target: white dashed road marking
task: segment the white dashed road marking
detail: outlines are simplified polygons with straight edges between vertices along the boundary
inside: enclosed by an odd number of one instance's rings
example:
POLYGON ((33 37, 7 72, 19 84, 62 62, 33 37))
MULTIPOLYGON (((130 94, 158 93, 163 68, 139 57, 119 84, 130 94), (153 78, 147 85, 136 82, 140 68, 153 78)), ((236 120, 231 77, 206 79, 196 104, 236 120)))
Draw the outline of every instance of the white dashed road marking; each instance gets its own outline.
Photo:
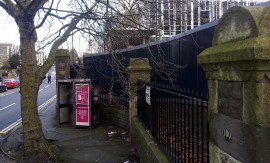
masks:
MULTIPOLYGON (((0 134, 6 134, 11 130, 18 125, 20 125, 22 121, 21 117, 20 119, 19 119, 15 122, 10 125, 1 131, 0 130, 0 134)), ((48 105, 56 99, 56 95, 55 95, 38 107, 38 110, 41 111, 46 108, 47 104, 48 105)))
POLYGON ((17 103, 13 103, 5 107, 0 109, 0 111, 1 111, 10 107, 16 104, 17 103))
POLYGON ((6 93, 0 94, 1 96, 5 96, 10 95, 16 92, 8 92, 10 93, 6 93))

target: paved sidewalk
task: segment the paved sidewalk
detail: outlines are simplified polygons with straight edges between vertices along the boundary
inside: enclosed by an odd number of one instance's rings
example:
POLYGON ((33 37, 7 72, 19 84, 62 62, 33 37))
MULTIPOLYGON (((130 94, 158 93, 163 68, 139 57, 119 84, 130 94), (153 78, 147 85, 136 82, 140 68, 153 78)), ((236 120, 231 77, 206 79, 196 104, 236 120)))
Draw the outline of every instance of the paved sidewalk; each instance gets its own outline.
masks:
MULTIPOLYGON (((59 147, 60 156, 63 162, 90 162, 115 163, 134 162, 138 162, 138 158, 135 151, 133 146, 131 140, 125 130, 114 126, 106 125, 101 125, 98 127, 91 130, 89 129, 74 129, 67 125, 58 127, 56 119, 55 110, 55 103, 52 103, 45 109, 40 113, 40 116, 43 126, 44 133, 47 139, 51 140, 56 145, 59 147)), ((22 140, 21 127, 16 127, 18 128, 12 130, 4 141, 2 147, 3 151, 11 156, 19 158, 17 157, 21 154, 17 152, 21 148, 22 140)), ((1 155, 0 160, 1 162, 1 155)))

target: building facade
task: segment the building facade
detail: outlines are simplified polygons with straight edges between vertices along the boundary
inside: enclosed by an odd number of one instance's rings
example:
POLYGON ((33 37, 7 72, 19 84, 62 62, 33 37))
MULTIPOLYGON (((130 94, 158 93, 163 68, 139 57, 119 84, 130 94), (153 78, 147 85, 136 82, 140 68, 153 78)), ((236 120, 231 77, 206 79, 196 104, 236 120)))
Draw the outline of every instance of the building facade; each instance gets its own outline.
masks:
POLYGON ((144 5, 145 7, 143 21, 149 28, 154 28, 160 30, 160 35, 163 37, 170 37, 177 34, 191 29, 220 18, 226 10, 227 11, 230 7, 237 6, 252 6, 257 5, 257 2, 253 0, 148 0, 144 5))
POLYGON ((40 65, 44 65, 42 64, 46 61, 47 57, 43 52, 37 52, 36 57, 37 61, 37 65, 42 66, 40 65))
POLYGON ((104 49, 103 40, 98 42, 98 40, 93 39, 89 39, 88 42, 88 48, 86 52, 85 53, 89 54, 93 54, 104 51, 104 49))
POLYGON ((12 55, 12 51, 13 45, 10 43, 0 43, 0 68, 3 67, 8 60, 11 55, 12 55))

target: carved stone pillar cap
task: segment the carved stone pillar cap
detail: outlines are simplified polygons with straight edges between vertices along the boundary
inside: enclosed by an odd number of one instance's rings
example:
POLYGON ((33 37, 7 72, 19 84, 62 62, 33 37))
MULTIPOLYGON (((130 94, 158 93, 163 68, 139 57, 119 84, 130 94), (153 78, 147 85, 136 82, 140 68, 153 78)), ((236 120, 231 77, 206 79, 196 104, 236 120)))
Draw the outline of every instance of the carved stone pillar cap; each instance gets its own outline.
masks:
POLYGON ((240 61, 263 60, 270 60, 270 47, 269 49, 270 41, 270 22, 269 24, 270 16, 270 6, 262 7, 238 7, 231 7, 222 17, 219 22, 216 28, 213 40, 213 46, 207 49, 201 53, 198 57, 198 64, 216 63, 229 62, 240 61))
POLYGON ((148 58, 130 58, 130 62, 128 68, 129 71, 134 71, 143 70, 147 71, 145 70, 150 70, 148 71, 152 70, 151 66, 149 66, 149 63, 148 58))
POLYGON ((56 55, 57 56, 69 56, 70 54, 69 55, 69 50, 67 49, 58 49, 56 55))

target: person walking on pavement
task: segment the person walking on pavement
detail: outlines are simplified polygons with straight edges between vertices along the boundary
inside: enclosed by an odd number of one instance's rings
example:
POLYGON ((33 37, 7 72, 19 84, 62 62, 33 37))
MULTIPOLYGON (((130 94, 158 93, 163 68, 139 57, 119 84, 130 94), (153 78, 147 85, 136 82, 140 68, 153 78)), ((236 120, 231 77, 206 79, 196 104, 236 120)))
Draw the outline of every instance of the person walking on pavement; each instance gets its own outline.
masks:
POLYGON ((48 84, 52 83, 51 82, 51 76, 49 72, 48 77, 48 84))

